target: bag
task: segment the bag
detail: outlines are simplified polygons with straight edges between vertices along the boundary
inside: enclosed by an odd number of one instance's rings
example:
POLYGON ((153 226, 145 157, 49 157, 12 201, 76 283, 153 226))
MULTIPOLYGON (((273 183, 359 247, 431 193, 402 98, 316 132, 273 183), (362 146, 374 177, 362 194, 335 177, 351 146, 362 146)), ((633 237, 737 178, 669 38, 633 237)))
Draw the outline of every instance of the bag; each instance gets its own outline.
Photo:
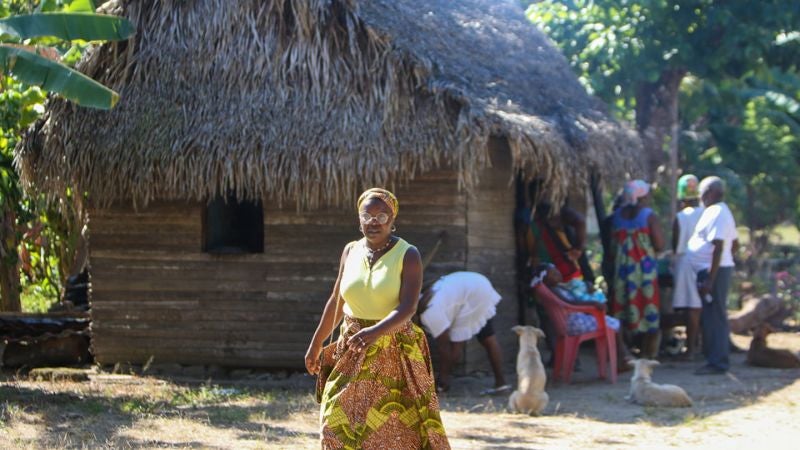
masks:
POLYGON ((333 369, 335 364, 334 354, 335 352, 337 343, 333 342, 323 347, 320 356, 320 369, 317 375, 316 383, 315 396, 317 403, 321 403, 323 392, 329 376, 333 369))

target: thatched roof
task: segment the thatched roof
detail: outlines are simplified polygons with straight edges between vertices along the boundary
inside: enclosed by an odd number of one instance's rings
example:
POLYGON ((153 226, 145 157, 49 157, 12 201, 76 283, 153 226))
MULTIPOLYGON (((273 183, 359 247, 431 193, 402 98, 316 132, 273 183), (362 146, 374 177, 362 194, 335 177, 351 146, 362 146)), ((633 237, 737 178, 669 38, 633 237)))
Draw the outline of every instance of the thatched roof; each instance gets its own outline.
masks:
POLYGON ((526 19, 514 0, 283 0, 117 0, 103 5, 108 11, 128 17, 137 25, 136 37, 127 42, 105 44, 93 50, 78 66, 82 71, 119 91, 122 99, 112 112, 82 109, 55 97, 49 101, 47 112, 18 149, 18 163, 24 182, 53 195, 69 185, 88 192, 96 203, 128 198, 140 203, 156 198, 205 198, 231 189, 242 197, 271 197, 313 207, 320 202, 350 200, 365 186, 394 184, 412 179, 415 174, 447 164, 457 170, 463 187, 475 186, 477 172, 488 164, 487 139, 492 135, 508 137, 516 167, 530 177, 543 178, 553 199, 563 198, 570 184, 586 179, 589 170, 618 174, 630 168, 640 144, 634 134, 607 117, 598 101, 588 96, 552 43, 526 19))

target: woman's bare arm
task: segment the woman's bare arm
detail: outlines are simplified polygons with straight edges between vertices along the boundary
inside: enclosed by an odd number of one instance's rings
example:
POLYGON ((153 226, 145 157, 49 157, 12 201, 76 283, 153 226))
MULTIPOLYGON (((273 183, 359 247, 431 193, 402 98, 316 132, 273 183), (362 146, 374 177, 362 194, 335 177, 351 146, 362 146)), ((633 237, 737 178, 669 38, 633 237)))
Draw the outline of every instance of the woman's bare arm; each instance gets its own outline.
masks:
POLYGON ((340 285, 345 262, 351 247, 349 243, 344 249, 341 256, 339 270, 333 289, 332 293, 325 305, 320 321, 309 346, 305 358, 306 367, 309 373, 316 374, 319 369, 319 355, 321 351, 322 344, 331 334, 343 317, 343 301, 339 301, 340 295, 340 285))
POLYGON ((658 217, 653 213, 648 218, 648 224, 650 231, 650 237, 655 253, 660 253, 664 249, 665 245, 665 241, 663 232, 659 223, 658 217))

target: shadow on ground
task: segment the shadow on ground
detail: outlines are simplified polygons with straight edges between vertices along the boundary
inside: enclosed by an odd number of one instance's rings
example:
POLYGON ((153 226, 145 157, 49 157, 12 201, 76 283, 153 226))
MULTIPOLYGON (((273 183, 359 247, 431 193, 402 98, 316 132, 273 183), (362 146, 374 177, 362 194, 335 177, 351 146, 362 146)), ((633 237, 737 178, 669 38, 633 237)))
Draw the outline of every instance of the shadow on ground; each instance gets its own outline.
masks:
MULTIPOLYGON (((549 379, 546 389, 551 399, 544 415, 568 415, 608 423, 632 423, 645 422, 657 426, 674 426, 752 404, 761 398, 795 383, 800 377, 800 369, 771 369, 751 367, 745 364, 745 353, 731 354, 731 370, 728 375, 694 376, 694 370, 701 366, 702 362, 684 362, 665 360, 654 371, 653 382, 675 384, 684 388, 693 399, 694 405, 689 408, 662 408, 644 407, 630 403, 624 398, 628 393, 631 371, 621 373, 615 385, 598 378, 595 359, 592 348, 585 348, 581 353, 581 370, 575 373, 571 384, 553 383, 549 379)), ((508 412, 505 404, 507 397, 488 398, 476 395, 491 382, 489 377, 474 377, 468 376, 455 379, 451 391, 442 397, 442 409, 486 413, 508 412)), ((740 345, 747 345, 747 338, 740 338, 740 345)), ((794 338, 792 342, 800 348, 800 339, 794 338)), ((533 430, 541 436, 544 430, 533 430)), ((520 425, 528 423, 526 417, 520 425)))
MULTIPOLYGON (((259 380, 227 380, 210 383, 170 378, 123 376, 116 380, 110 375, 94 376, 91 382, 34 382, 13 374, 0 375, 0 447, 56 448, 71 447, 151 448, 160 447, 242 448, 276 445, 281 448, 312 448, 318 445, 317 429, 318 405, 312 400, 313 378, 296 375, 281 379, 259 380)), ((454 447, 523 449, 559 446, 583 429, 594 429, 582 446, 622 446, 631 439, 614 430, 626 429, 628 433, 640 433, 648 427, 663 429, 669 435, 692 428, 687 427, 724 412, 753 405, 765 397, 788 387, 788 391, 796 392, 800 370, 763 369, 745 366, 743 354, 734 354, 731 376, 694 376, 693 371, 701 363, 663 361, 654 374, 654 382, 680 384, 696 402, 692 408, 649 408, 631 404, 624 399, 628 391, 630 372, 621 375, 616 385, 597 379, 595 362, 590 348, 581 355, 582 370, 576 373, 572 384, 547 384, 550 402, 543 418, 509 414, 506 396, 486 397, 477 394, 492 383, 487 375, 456 378, 450 392, 441 398, 443 417, 454 447)), ((800 348, 800 335, 788 335, 792 347, 800 348)))
POLYGON ((14 425, 16 429, 37 429, 27 435, 16 435, 9 443, 17 447, 49 448, 84 447, 138 448, 175 447, 215 448, 214 442, 227 439, 237 442, 244 440, 264 443, 279 442, 286 438, 317 438, 317 433, 288 428, 271 423, 317 406, 308 395, 281 388, 227 388, 223 386, 206 387, 170 385, 175 391, 167 390, 156 395, 132 382, 131 389, 137 394, 129 395, 108 389, 92 390, 86 388, 87 382, 56 386, 43 382, 33 383, 17 382, 14 375, 0 376, 0 438, 8 439, 9 435, 2 432, 4 427, 14 425), (163 433, 153 433, 153 439, 147 437, 147 428, 168 429, 175 424, 190 424, 187 429, 163 433), (205 436, 187 439, 185 435, 191 435, 193 427, 199 427, 205 436), (63 392, 64 386, 75 386, 74 392, 63 392))

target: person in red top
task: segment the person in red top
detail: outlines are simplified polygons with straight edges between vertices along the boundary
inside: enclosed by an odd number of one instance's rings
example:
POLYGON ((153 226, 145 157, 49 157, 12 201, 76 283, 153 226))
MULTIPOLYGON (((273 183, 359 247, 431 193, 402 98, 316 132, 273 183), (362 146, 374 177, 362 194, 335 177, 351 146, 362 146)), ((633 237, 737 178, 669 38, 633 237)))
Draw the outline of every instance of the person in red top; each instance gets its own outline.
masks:
POLYGON ((568 282, 574 279, 583 279, 585 275, 581 269, 580 258, 583 253, 586 241, 586 222, 582 214, 565 205, 558 212, 551 214, 552 207, 546 203, 541 203, 537 208, 527 233, 526 242, 528 249, 530 267, 534 268, 543 263, 550 263, 554 264, 562 276, 564 282, 568 282), (569 239, 567 231, 568 226, 572 230, 573 239, 569 239))
MULTIPOLYGON (((537 206, 529 225, 525 239, 527 248, 529 269, 538 268, 542 264, 553 264, 561 276, 563 284, 570 290, 594 292, 594 278, 583 255, 586 241, 586 223, 583 215, 564 204, 557 212, 553 212, 550 204, 541 202, 537 206), (582 266, 588 268, 582 271, 582 266)), ((545 332, 546 338, 546 345, 553 355, 554 343, 553 338, 554 332, 544 310, 537 303, 537 313, 541 319, 541 325, 545 332)))

